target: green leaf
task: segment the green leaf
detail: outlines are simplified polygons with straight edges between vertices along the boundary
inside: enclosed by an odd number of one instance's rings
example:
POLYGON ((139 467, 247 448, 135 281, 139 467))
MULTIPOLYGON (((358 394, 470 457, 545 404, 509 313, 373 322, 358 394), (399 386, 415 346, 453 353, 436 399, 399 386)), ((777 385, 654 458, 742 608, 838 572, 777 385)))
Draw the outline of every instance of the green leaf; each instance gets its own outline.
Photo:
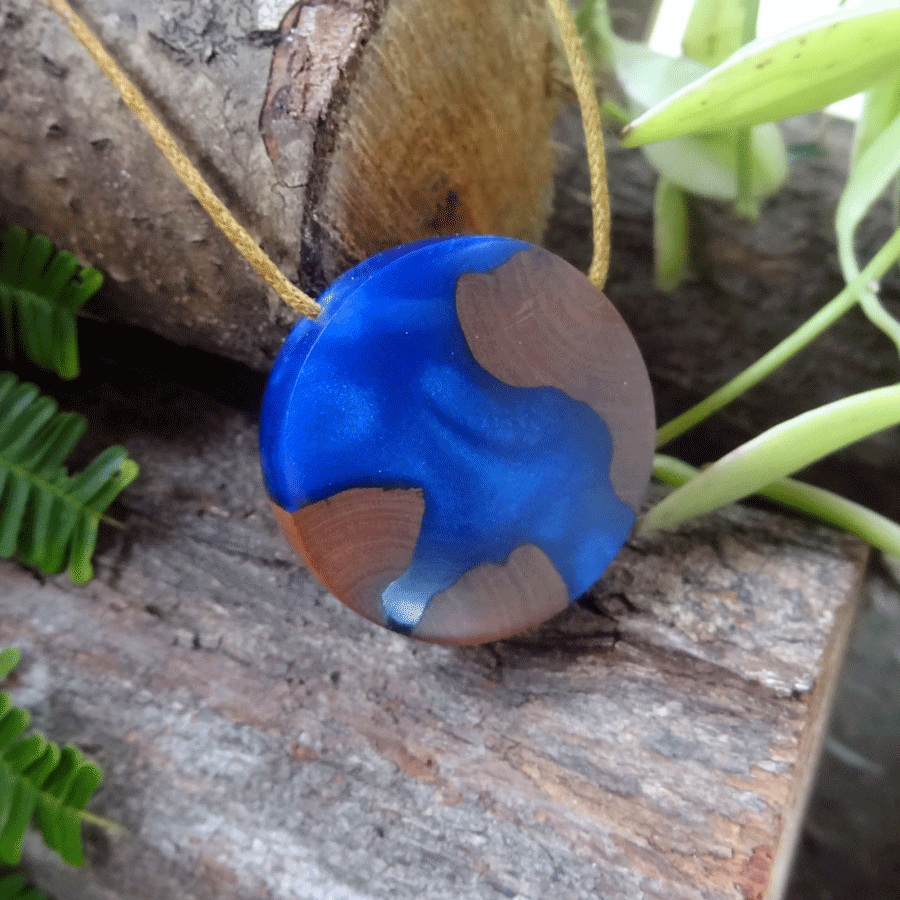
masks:
POLYGON ((900 117, 897 117, 885 127, 858 158, 845 186, 838 204, 835 220, 842 268, 846 279, 850 280, 859 273, 852 242, 853 234, 858 224, 900 171, 900 117))
POLYGON ((745 20, 748 8, 748 0, 695 0, 690 13, 682 42, 682 49, 685 55, 710 67, 718 65, 742 46, 745 20))
POLYGON ((722 64, 640 116, 623 130, 622 143, 627 148, 690 133, 715 131, 755 125, 814 110, 868 87, 900 66, 900 0, 884 0, 876 6, 846 9, 823 16, 770 38, 757 39, 745 45, 722 64))
MULTIPOLYGON (((735 200, 739 198, 738 135, 733 131, 720 131, 714 134, 683 136, 644 147, 643 151, 652 165, 660 175, 695 195, 717 200, 735 200)), ((610 31, 603 38, 604 51, 627 97, 632 115, 637 115, 668 97, 676 90, 692 83, 709 71, 708 67, 692 59, 672 57, 655 51, 643 44, 619 38, 610 31)), ((787 152, 780 132, 776 125, 765 124, 751 130, 749 152, 749 199, 758 199, 770 194, 783 183, 788 167, 787 152)))
MULTIPOLYGON (((13 776, 9 781, 9 803, 8 814, 0 831, 0 862, 6 865, 14 865, 20 861, 24 836, 36 808, 38 793, 34 786, 20 776, 13 776)), ((0 759, 0 769, 5 769, 4 773, 8 778, 9 770, 0 759)), ((1 781, 4 775, 0 775, 1 781)))
POLYGON ((55 252, 48 239, 41 235, 30 236, 23 228, 14 227, 7 230, 0 241, 0 315, 6 355, 11 357, 18 343, 32 362, 65 378, 74 378, 79 372, 76 314, 81 307, 97 290, 102 282, 102 275, 95 269, 82 267, 70 252, 55 252))
POLYGON ((86 428, 83 418, 73 413, 59 413, 52 399, 40 396, 35 385, 21 383, 10 373, 0 373, 0 556, 8 557, 17 551, 25 562, 52 574, 68 565, 71 579, 76 583, 84 583, 92 577, 91 557, 95 548, 99 522, 109 505, 138 474, 138 468, 122 447, 115 446, 104 451, 81 472, 70 476, 62 464, 86 428))
POLYGON ((878 81, 866 92, 863 108, 857 121, 854 136, 854 142, 851 157, 851 169, 872 143, 900 114, 900 75, 891 75, 878 81))
POLYGON ((690 85, 708 73, 709 68, 694 60, 682 57, 673 57, 654 50, 642 43, 622 39, 614 35, 610 35, 607 46, 608 58, 627 98, 633 115, 657 104, 681 88, 690 85))
POLYGON ((30 723, 30 715, 26 710, 15 707, 11 707, 0 720, 0 752, 5 753, 25 731, 30 723))
POLYGON ((650 531, 672 527, 682 521, 706 513, 747 496, 855 441, 900 423, 900 384, 858 394, 815 409, 772 428, 723 457, 648 511, 643 521, 642 530, 650 531))
MULTIPOLYGON (((758 494, 789 509, 803 513, 853 534, 884 552, 900 557, 900 525, 893 521, 861 505, 821 488, 792 479, 783 479, 759 491, 758 494)), ((679 487, 698 475, 699 470, 673 457, 658 454, 654 461, 654 477, 666 484, 679 487)))
POLYGON ((20 873, 12 873, 0 874, 0 900, 48 900, 47 895, 36 887, 30 885, 26 877, 20 873))
POLYGON ((19 861, 25 831, 34 816, 48 846, 57 851, 65 861, 73 865, 81 865, 83 861, 81 842, 81 820, 84 807, 99 785, 103 775, 99 767, 85 759, 76 747, 68 745, 62 749, 39 733, 23 736, 28 724, 29 716, 25 710, 9 706, 8 695, 0 693, 0 710, 7 709, 0 717, 0 864, 13 865, 19 861))
MULTIPOLYGON (((720 200, 736 200, 739 194, 737 163, 737 135, 734 131, 710 135, 696 135, 679 137, 646 146, 643 151, 655 169, 664 177, 695 195, 720 200)), ((773 192, 782 184, 787 173, 788 164, 786 150, 779 130, 774 124, 754 127, 751 132, 750 189, 751 197, 759 199, 773 192)))
MULTIPOLYGON (((20 660, 20 654, 18 649, 13 647, 9 647, 0 650, 0 680, 5 679, 9 674, 18 664, 20 660)), ((4 714, 2 708, 0 708, 0 715, 4 714)))

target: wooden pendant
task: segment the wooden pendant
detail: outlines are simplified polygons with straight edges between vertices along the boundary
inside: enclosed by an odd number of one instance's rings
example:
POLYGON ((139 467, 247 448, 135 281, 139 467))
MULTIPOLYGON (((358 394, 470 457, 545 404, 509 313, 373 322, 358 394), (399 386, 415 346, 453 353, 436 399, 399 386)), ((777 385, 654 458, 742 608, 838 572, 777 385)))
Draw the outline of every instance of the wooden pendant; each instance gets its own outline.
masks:
POLYGON ((655 431, 652 395, 644 362, 626 325, 605 296, 572 266, 543 249, 509 238, 467 236, 424 240, 378 254, 343 275, 320 298, 325 310, 317 321, 301 321, 288 338, 272 370, 263 403, 260 434, 264 478, 285 535, 326 587, 347 605, 373 621, 421 639, 450 644, 476 643, 508 636, 546 620, 590 588, 629 536, 651 473, 655 431))

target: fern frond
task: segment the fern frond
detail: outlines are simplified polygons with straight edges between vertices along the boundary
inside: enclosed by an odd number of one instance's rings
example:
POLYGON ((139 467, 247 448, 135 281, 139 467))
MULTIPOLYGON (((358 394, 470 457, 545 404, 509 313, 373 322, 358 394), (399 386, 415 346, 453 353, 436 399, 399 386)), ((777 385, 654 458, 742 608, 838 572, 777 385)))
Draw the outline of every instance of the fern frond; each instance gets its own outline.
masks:
MULTIPOLYGON (((58 852, 71 865, 82 865, 81 823, 84 807, 102 779, 102 772, 96 764, 86 761, 78 749, 71 745, 61 748, 38 732, 23 736, 31 719, 26 710, 12 706, 8 695, 0 691, 0 865, 14 865, 20 860, 23 837, 30 822, 34 817, 48 847, 58 852)), ((0 652, 0 659, 10 660, 9 649, 0 652)))
POLYGON ((23 874, 15 872, 9 873, 0 873, 0 900, 49 900, 44 892, 30 884, 23 874))
POLYGON ((122 447, 114 446, 104 451, 80 473, 70 477, 62 463, 86 429, 85 419, 74 413, 59 413, 53 399, 41 396, 35 384, 22 383, 11 373, 0 373, 0 557, 8 557, 17 551, 25 562, 51 574, 59 572, 67 565, 73 583, 85 583, 93 577, 91 557, 95 548, 99 522, 108 505, 137 476, 138 466, 122 447))
POLYGON ((68 379, 76 377, 79 371, 76 314, 89 297, 95 293, 102 283, 102 274, 95 269, 81 266, 73 255, 67 251, 56 252, 48 239, 41 235, 30 235, 22 227, 10 227, 0 240, 0 318, 6 355, 11 358, 18 340, 28 358, 38 365, 68 379))
MULTIPOLYGON (((17 648, 10 647, 8 648, 0 649, 0 680, 5 679, 9 674, 19 663, 20 655, 17 648)), ((3 710, 0 710, 1 715, 3 710)))

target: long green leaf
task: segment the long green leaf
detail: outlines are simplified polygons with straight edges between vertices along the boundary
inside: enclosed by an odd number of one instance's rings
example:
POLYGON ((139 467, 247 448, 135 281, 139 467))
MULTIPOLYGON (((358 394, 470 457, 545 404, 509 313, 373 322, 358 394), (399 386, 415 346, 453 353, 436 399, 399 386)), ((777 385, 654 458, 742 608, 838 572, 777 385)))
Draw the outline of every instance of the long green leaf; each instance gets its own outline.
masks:
MULTIPOLYGON (((859 537, 878 549, 900 557, 900 524, 893 521, 861 505, 821 488, 792 479, 783 479, 759 491, 758 495, 775 502, 791 510, 805 514, 842 529, 859 537)), ((654 477, 666 484, 678 488, 698 475, 699 470, 675 458, 657 454, 654 463, 654 477)))
POLYGON ((872 140, 857 160, 844 188, 836 210, 836 226, 841 264, 846 281, 852 280, 859 272, 853 245, 853 234, 859 223, 890 183, 900 172, 900 115, 883 129, 879 135, 872 140))
POLYGON ((680 135, 755 125, 814 110, 867 88, 900 66, 900 0, 884 0, 876 6, 846 9, 818 18, 770 38, 757 39, 744 46, 722 64, 640 116, 623 130, 622 145, 632 147, 680 135))
MULTIPOLYGON (((709 71, 708 67, 693 59, 666 55, 641 43, 620 38, 610 30, 605 3, 582 7, 582 27, 590 29, 600 52, 611 66, 628 99, 630 113, 635 116, 664 100, 678 89, 693 83, 709 71)), ((736 132, 718 131, 712 134, 691 135, 660 142, 643 148, 648 160, 662 177, 695 195, 717 200, 735 200, 740 196, 739 159, 736 132)), ((778 128, 770 123, 752 129, 746 168, 748 199, 758 199, 771 193, 783 183, 788 167, 786 148, 778 128)))
POLYGON ((857 120, 851 157, 851 169, 873 142, 900 114, 900 75, 893 74, 877 82, 866 92, 863 108, 857 120))
POLYGON ((815 409, 772 428, 723 457, 648 511, 643 521, 643 531, 650 531, 672 527, 682 521, 711 511, 755 492, 839 449, 865 437, 900 423, 900 384, 858 394, 815 409))

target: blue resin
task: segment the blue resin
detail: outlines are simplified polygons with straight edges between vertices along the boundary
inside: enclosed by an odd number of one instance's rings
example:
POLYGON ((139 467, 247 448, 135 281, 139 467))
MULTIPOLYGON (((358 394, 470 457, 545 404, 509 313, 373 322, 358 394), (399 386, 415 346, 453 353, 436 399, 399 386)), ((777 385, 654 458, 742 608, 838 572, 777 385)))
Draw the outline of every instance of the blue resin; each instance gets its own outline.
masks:
POLYGON ((484 370, 473 358, 455 313, 455 288, 460 275, 493 270, 530 245, 509 238, 467 237, 426 240, 379 254, 340 277, 320 299, 326 308, 317 321, 302 320, 290 334, 274 366, 264 396, 260 432, 263 474, 272 499, 288 512, 354 487, 421 487, 425 510, 411 567, 381 595, 385 619, 393 629, 408 633, 416 626, 430 598, 454 583, 466 571, 485 562, 502 563, 516 547, 530 542, 543 550, 555 565, 573 600, 589 588, 615 556, 634 524, 634 512, 616 496, 610 483, 611 439, 605 422, 587 405, 552 387, 511 387, 484 370))

